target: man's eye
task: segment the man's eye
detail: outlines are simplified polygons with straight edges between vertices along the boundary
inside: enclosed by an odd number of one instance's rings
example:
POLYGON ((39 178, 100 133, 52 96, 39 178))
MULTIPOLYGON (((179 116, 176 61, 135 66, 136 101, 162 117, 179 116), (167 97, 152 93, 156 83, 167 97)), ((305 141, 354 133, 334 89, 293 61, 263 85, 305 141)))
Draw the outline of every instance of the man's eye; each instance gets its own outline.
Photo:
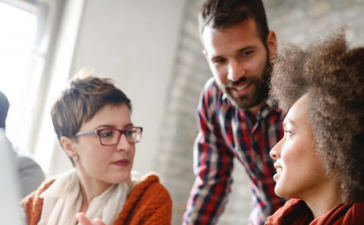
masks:
POLYGON ((253 52, 253 50, 249 50, 251 51, 246 51, 242 52, 241 56, 244 57, 246 57, 250 56, 253 52))
POLYGON ((213 63, 216 65, 222 64, 226 62, 226 59, 222 58, 220 58, 213 60, 213 63))

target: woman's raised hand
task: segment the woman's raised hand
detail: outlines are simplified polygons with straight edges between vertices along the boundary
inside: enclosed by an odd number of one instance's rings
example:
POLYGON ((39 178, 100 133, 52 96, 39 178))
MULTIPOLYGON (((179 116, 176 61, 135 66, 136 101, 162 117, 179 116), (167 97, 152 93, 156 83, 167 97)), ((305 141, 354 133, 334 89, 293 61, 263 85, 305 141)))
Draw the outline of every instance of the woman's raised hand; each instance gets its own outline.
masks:
POLYGON ((88 218, 86 217, 84 213, 77 213, 76 217, 77 221, 81 224, 79 225, 107 225, 100 220, 101 219, 96 219, 94 220, 94 224, 90 222, 88 218))

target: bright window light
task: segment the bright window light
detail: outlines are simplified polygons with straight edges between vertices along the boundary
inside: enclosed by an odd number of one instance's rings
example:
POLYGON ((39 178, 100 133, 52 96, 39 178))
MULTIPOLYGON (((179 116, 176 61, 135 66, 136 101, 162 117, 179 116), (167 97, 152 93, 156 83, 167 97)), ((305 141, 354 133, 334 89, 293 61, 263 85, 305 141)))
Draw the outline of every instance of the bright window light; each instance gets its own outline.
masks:
POLYGON ((31 92, 32 74, 35 65, 32 51, 37 29, 37 20, 36 16, 18 8, 0 2, 0 28, 1 32, 0 39, 0 90, 6 94, 9 99, 11 105, 6 125, 6 131, 7 135, 12 142, 21 147, 27 146, 26 145, 29 134, 33 116, 32 113, 34 106, 34 96, 31 92))

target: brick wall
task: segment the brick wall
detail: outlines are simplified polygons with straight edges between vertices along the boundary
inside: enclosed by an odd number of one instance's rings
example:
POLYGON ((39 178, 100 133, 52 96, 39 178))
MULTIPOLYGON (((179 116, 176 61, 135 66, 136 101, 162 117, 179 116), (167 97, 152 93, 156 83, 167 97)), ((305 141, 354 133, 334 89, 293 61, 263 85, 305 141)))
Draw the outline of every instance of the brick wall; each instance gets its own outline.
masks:
MULTIPOLYGON (((194 178, 192 167, 193 163, 193 143, 197 133, 196 118, 196 109, 201 89, 205 82, 211 75, 206 62, 202 54, 202 46, 199 39, 197 23, 197 12, 202 0, 187 0, 184 21, 181 26, 181 30, 179 50, 176 56, 173 76, 167 96, 168 102, 165 109, 164 120, 162 126, 163 131, 160 135, 160 142, 158 152, 156 171, 160 173, 162 181, 171 193, 174 205, 173 212, 173 224, 181 224, 182 217, 194 178)), ((340 25, 346 25, 348 41, 352 44, 364 44, 364 38, 364 0, 309 0, 305 1, 299 0, 264 0, 270 28, 276 31, 279 42, 291 41, 295 43, 313 39, 340 25)), ((218 224, 247 224, 250 208, 251 196, 248 186, 248 181, 242 165, 236 161, 233 174, 234 180, 231 193, 227 207, 218 224)))
POLYGON ((194 178, 192 165, 193 159, 193 142, 197 134, 196 117, 196 109, 201 89, 205 81, 211 76, 207 65, 202 53, 202 46, 199 39, 197 23, 196 24, 197 12, 201 1, 189 0, 185 10, 185 18, 182 24, 180 38, 179 50, 175 60, 175 64, 173 77, 167 97, 168 100, 166 105, 162 131, 160 139, 159 155, 157 159, 156 168, 160 175, 163 183, 171 193, 173 200, 173 224, 181 224, 182 219, 182 215, 186 208, 186 204, 194 178))
POLYGON ((311 40, 326 34, 329 31, 340 26, 346 26, 346 32, 348 41, 352 44, 364 44, 364 30, 362 28, 364 24, 364 0, 309 0, 305 1, 297 0, 265 0, 266 9, 269 23, 271 29, 275 30, 280 41, 288 41, 298 43, 303 42, 307 40, 311 40))

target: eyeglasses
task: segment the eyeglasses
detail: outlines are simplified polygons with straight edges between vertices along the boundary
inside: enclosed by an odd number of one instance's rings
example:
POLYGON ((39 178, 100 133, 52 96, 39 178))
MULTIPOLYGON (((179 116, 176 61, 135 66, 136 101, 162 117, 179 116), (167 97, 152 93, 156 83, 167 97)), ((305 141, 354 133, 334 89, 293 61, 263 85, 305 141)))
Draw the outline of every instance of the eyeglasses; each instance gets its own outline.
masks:
POLYGON ((95 134, 99 136, 99 140, 101 145, 106 146, 113 146, 118 144, 121 138, 122 133, 123 135, 124 133, 126 137, 128 142, 132 144, 137 143, 141 141, 143 128, 141 127, 129 127, 129 128, 121 130, 112 128, 101 129, 92 131, 84 132, 80 132, 75 134, 74 137, 76 136, 95 135, 95 134))

